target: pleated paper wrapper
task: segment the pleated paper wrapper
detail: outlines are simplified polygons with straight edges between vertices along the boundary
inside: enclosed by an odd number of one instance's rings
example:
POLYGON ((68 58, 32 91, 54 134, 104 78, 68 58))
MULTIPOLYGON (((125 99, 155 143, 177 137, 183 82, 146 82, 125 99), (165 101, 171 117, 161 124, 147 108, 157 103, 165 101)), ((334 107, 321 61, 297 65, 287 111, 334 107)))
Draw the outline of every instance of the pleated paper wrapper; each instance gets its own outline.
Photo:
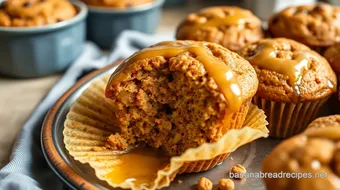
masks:
POLYGON ((107 75, 102 78, 93 82, 82 94, 72 106, 65 122, 63 131, 66 148, 74 158, 84 164, 87 163, 95 170, 97 177, 101 180, 105 181, 111 186, 115 188, 134 189, 158 189, 168 186, 175 176, 181 173, 186 173, 203 171, 211 168, 226 159, 228 155, 239 147, 256 139, 263 137, 267 137, 269 132, 266 126, 268 124, 265 118, 264 112, 254 105, 250 105, 249 111, 244 123, 244 127, 240 129, 233 129, 229 131, 216 142, 203 144, 198 147, 189 149, 179 156, 172 157, 168 166, 164 169, 157 172, 157 176, 153 183, 137 185, 130 181, 126 181, 120 184, 115 184, 107 177, 117 163, 117 157, 122 154, 122 151, 115 151, 105 148, 108 136, 117 132, 113 124, 113 114, 114 106, 113 101, 105 98, 104 91, 110 75, 107 75))
POLYGON ((270 132, 269 136, 277 138, 288 138, 304 131, 310 122, 314 120, 319 112, 323 105, 327 102, 328 98, 307 102, 302 102, 297 104, 291 103, 276 102, 264 99, 260 97, 256 96, 253 100, 256 105, 260 108, 265 111, 269 125, 267 126, 270 132))

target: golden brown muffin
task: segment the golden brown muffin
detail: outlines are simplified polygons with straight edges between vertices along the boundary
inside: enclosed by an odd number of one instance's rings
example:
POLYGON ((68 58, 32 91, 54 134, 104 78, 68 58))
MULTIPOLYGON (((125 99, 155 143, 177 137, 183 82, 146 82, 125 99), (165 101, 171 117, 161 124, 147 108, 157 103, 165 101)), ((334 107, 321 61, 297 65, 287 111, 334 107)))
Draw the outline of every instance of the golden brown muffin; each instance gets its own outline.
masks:
POLYGON ((266 177, 264 180, 268 190, 304 189, 313 190, 334 190, 340 188, 339 180, 340 174, 340 128, 335 126, 330 125, 324 128, 318 128, 313 130, 309 130, 299 135, 293 137, 284 141, 280 144, 266 157, 262 163, 262 172, 269 174, 270 173, 274 173, 278 174, 282 173, 281 177, 273 178, 266 177), (286 176, 290 174, 290 178, 286 176), (298 179, 298 174, 301 177, 298 179))
POLYGON ((177 30, 176 38, 179 40, 188 40, 205 41, 217 43, 233 51, 237 51, 238 50, 248 43, 254 42, 264 37, 264 32, 263 32, 260 19, 253 15, 251 11, 239 8, 240 7, 223 6, 218 7, 214 7, 206 8, 202 10, 197 13, 193 13, 188 16, 180 25, 177 30))
POLYGON ((316 119, 308 125, 308 129, 311 128, 323 128, 329 126, 336 126, 340 127, 340 115, 330 115, 332 116, 321 117, 316 119))
POLYGON ((306 46, 295 41, 283 38, 264 39, 248 45, 241 50, 239 54, 249 61, 254 67, 259 79, 259 87, 253 102, 266 112, 269 121, 270 136, 283 138, 291 136, 304 130, 307 126, 315 117, 321 107, 326 101, 336 90, 337 82, 335 74, 326 60, 317 53, 306 46))
POLYGON ((340 75, 340 42, 339 44, 335 44, 327 49, 324 54, 324 56, 328 61, 334 71, 339 75, 340 75))
POLYGON ((206 142, 214 142, 229 130, 233 128, 241 128, 251 100, 257 89, 258 83, 255 71, 249 63, 238 55, 219 45, 205 42, 183 41, 172 41, 161 43, 138 52, 124 62, 112 75, 106 89, 106 97, 111 98, 118 108, 115 112, 115 117, 118 118, 117 125, 123 138, 127 139, 129 144, 146 144, 152 147, 161 148, 170 155, 179 155, 189 148, 198 146, 206 142))
MULTIPOLYGON (((340 81, 340 43, 336 43, 338 44, 335 44, 326 49, 326 50, 323 55, 326 58, 337 75, 338 79, 338 85, 340 81)), ((332 96, 329 101, 328 104, 332 113, 336 114, 340 114, 340 90, 338 90, 338 93, 332 96)))
POLYGON ((81 0, 88 5, 94 6, 105 7, 116 8, 120 9, 124 9, 133 7, 149 3, 155 0, 81 0))
POLYGON ((2 2, 0 6, 0 26, 9 27, 24 27, 39 26, 56 23, 62 21, 67 20, 75 16, 77 12, 75 8, 71 3, 66 0, 7 0, 2 2))
POLYGON ((316 3, 316 4, 291 7, 285 9, 271 17, 269 21, 269 30, 274 37, 283 37, 293 39, 310 47, 319 49, 321 47, 326 47, 340 41, 340 25, 338 24, 340 21, 340 8, 335 6, 330 5, 325 3, 316 3))

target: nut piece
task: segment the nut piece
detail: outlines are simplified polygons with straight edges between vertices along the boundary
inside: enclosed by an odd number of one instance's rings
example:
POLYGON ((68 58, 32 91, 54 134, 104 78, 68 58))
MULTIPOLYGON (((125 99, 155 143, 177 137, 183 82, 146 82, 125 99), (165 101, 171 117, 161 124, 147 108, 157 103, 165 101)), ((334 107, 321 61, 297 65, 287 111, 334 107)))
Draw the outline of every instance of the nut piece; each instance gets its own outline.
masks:
POLYGON ((247 172, 245 168, 245 167, 240 164, 238 164, 234 166, 233 167, 231 171, 232 175, 233 173, 233 178, 238 179, 243 179, 246 172, 247 172))
POLYGON ((219 190, 234 190, 235 186, 234 182, 230 179, 227 179, 223 178, 219 180, 218 185, 219 190))
POLYGON ((212 182, 207 178, 203 177, 199 179, 198 184, 198 190, 212 190, 213 186, 212 182))

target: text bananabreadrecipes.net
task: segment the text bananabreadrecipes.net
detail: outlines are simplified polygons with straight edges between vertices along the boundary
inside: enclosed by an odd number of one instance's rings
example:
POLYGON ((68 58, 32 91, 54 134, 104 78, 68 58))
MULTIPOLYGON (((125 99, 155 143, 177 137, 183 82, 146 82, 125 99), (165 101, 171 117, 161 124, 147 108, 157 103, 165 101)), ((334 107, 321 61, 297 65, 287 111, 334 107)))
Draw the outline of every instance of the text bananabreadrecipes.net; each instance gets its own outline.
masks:
POLYGON ((305 179, 312 178, 327 178, 327 172, 313 173, 305 172, 307 173, 299 172, 282 172, 282 171, 277 173, 265 172, 256 172, 238 173, 229 173, 229 177, 232 178, 291 178, 300 179, 307 178, 305 179))

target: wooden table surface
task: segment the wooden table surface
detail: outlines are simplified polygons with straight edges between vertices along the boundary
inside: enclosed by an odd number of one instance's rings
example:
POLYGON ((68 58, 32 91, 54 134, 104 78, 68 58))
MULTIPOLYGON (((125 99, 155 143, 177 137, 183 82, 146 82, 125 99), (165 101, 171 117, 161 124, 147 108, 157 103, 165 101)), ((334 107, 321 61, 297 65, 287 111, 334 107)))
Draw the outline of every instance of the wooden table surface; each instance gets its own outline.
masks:
MULTIPOLYGON (((62 74, 52 76, 33 79, 13 79, 0 77, 0 168, 4 166, 9 161, 11 152, 16 138, 25 122, 29 117, 34 109, 39 103, 44 96, 62 75, 62 74)), ((190 1, 185 7, 165 9, 163 14, 161 23, 158 29, 158 33, 168 33, 174 31, 179 22, 189 13, 199 9, 199 4, 190 1)))

